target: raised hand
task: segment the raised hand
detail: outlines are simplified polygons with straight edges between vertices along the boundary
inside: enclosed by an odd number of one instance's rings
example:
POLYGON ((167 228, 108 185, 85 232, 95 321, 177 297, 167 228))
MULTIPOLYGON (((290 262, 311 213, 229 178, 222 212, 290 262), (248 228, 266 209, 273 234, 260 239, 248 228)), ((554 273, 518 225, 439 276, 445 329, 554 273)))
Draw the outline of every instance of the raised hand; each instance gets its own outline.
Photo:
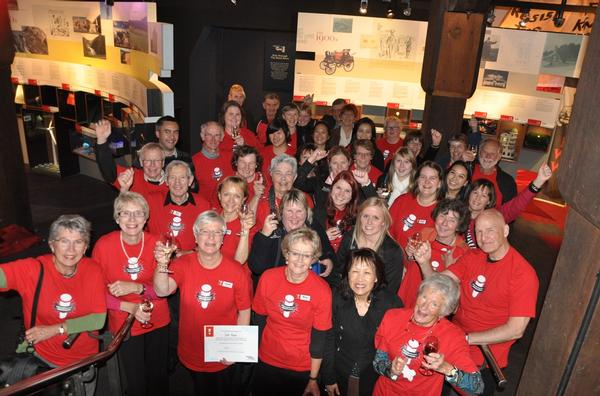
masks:
POLYGON ((368 186, 371 182, 369 178, 368 173, 364 171, 360 171, 356 169, 352 171, 352 173, 356 181, 362 186, 368 186))
POLYGON ((97 138, 97 144, 102 144, 106 143, 108 139, 111 134, 111 125, 109 121, 104 119, 97 122, 98 123, 93 123, 89 126, 95 130, 97 138))
POLYGON ((545 163, 540 166, 537 175, 533 183, 535 187, 540 188, 552 177, 552 171, 550 167, 546 164, 545 163))
POLYGON ((120 185, 120 192, 129 191, 133 183, 134 179, 134 170, 131 168, 129 168, 122 172, 118 175, 117 179, 120 185))
POLYGON ((271 214, 266 217, 261 233, 266 236, 270 236, 277 227, 279 223, 277 219, 277 215, 275 214, 271 214))
POLYGON ((437 130, 432 128, 431 130, 432 142, 432 146, 436 147, 440 145, 442 138, 442 133, 437 130))

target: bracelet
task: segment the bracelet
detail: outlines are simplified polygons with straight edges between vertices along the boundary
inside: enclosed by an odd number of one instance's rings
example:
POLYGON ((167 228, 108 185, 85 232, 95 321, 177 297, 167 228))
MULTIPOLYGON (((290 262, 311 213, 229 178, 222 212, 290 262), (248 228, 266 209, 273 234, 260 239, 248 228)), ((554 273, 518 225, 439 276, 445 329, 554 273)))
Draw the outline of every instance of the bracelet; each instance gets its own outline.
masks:
POLYGON ((529 185, 530 192, 531 190, 533 193, 537 193, 541 191, 541 186, 539 189, 538 187, 534 185, 533 180, 529 185))
POLYGON ((313 381, 317 381, 318 377, 313 377, 309 376, 309 380, 313 381))
POLYGON ((137 294, 141 295, 144 295, 146 290, 145 284, 142 283, 141 286, 142 286, 142 290, 137 294))

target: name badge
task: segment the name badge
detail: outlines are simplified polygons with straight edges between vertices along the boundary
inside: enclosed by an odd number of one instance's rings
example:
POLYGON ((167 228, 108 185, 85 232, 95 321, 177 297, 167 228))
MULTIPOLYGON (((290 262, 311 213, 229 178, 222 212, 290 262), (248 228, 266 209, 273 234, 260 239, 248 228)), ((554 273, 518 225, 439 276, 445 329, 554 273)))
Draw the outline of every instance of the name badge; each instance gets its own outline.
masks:
POLYGON ((300 300, 310 302, 311 298, 311 296, 307 295, 300 294, 299 297, 300 300))
POLYGON ((224 281, 219 281, 219 284, 223 287, 227 288, 231 288, 233 287, 233 283, 232 282, 224 281))
POLYGON ((420 219, 416 222, 419 224, 426 224, 426 220, 424 219, 420 219))
POLYGON ((183 214, 179 211, 175 210, 171 210, 171 212, 174 216, 181 217, 182 215, 183 214))

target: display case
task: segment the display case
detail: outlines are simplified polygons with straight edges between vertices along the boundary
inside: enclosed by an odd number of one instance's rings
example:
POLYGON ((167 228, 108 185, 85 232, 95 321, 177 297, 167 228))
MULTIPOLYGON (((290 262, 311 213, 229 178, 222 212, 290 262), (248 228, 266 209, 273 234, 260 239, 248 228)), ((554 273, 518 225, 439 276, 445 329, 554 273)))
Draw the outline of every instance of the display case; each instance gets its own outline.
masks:
POLYGON ((501 120, 497 122, 497 127, 496 129, 498 141, 500 142, 502 150, 502 158, 505 160, 517 161, 523 146, 523 141, 527 125, 513 121, 501 120))
POLYGON ((523 147, 530 149, 546 152, 547 151, 552 139, 553 130, 551 129, 538 126, 529 125, 526 130, 523 143, 523 147))

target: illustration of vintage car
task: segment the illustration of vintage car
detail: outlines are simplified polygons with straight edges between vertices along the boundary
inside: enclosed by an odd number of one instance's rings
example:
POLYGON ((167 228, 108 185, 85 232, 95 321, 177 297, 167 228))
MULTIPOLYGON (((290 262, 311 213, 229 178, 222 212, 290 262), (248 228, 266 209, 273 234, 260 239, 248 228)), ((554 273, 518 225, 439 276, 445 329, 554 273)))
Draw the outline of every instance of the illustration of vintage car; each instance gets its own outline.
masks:
POLYGON ((344 49, 341 51, 325 51, 325 57, 320 63, 320 68, 325 71, 326 74, 330 75, 334 73, 338 67, 342 67, 346 72, 350 72, 354 66, 354 57, 350 53, 350 49, 344 49))

